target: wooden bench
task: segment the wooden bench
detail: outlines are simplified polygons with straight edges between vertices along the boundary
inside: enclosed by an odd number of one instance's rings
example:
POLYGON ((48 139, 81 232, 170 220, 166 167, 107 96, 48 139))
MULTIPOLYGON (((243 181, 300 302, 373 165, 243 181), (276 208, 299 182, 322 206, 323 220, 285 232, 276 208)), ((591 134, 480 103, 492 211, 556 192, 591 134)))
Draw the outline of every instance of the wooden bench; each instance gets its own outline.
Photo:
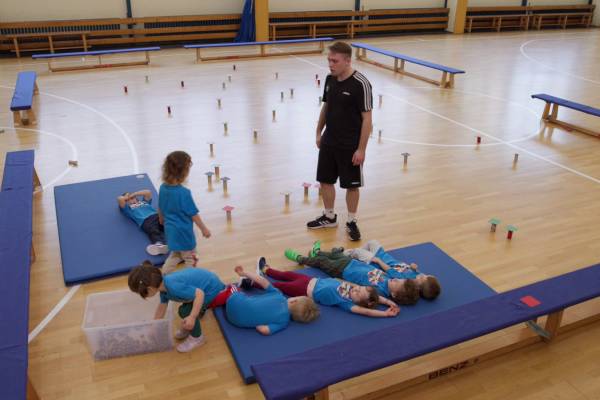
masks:
POLYGON ((600 264, 598 264, 450 309, 364 335, 344 340, 262 364, 256 364, 251 367, 263 393, 268 400, 281 400, 296 399, 314 394, 316 399, 329 399, 329 386, 336 383, 450 347, 525 323, 522 329, 513 328, 503 336, 486 337, 485 341, 480 340, 474 346, 463 346, 457 351, 448 353, 437 363, 430 360, 414 371, 409 369, 372 379, 366 393, 351 392, 353 396, 381 397, 416 384, 429 381, 478 363, 536 343, 551 342, 557 335, 600 320, 597 301, 580 306, 575 313, 563 319, 564 311, 568 308, 600 297, 600 264), (547 316, 542 328, 539 318, 547 316), (580 309, 587 306, 585 313, 580 309))
POLYGON ((569 130, 574 130, 597 137, 600 137, 600 132, 592 131, 588 129, 558 120, 558 107, 561 106, 595 116, 600 118, 600 109, 589 106, 564 99, 546 94, 535 94, 530 97, 535 99, 539 99, 546 102, 542 117, 543 120, 564 127, 569 130))
POLYGON ((38 87, 36 81, 36 73, 33 71, 23 71, 18 74, 12 99, 10 108, 13 113, 14 126, 22 125, 35 124, 36 122, 36 117, 33 108, 33 96, 38 93, 38 87), (26 118, 22 118, 21 112, 26 113, 26 118))
POLYGON ((154 51, 158 51, 162 48, 155 46, 157 47, 130 48, 126 49, 100 50, 83 52, 51 53, 49 54, 36 54, 31 57, 34 59, 47 59, 49 70, 53 72, 62 71, 102 68, 138 65, 148 65, 150 62, 149 52, 154 51), (65 67, 53 67, 51 61, 56 58, 75 57, 85 57, 88 56, 98 56, 98 64, 88 65, 81 65, 65 67), (132 53, 136 53, 139 52, 145 52, 145 59, 140 61, 114 62, 106 64, 102 62, 102 56, 114 54, 132 53))
POLYGON ((588 28, 590 27, 593 19, 593 12, 588 12, 584 13, 555 13, 531 14, 532 26, 539 30, 544 26, 559 26, 565 29, 569 26, 574 26, 579 25, 588 28))
POLYGON ((301 55, 306 54, 318 54, 324 52, 324 43, 333 40, 330 36, 323 38, 286 40, 257 42, 242 42, 226 43, 204 44, 196 44, 184 45, 183 47, 187 49, 196 49, 196 57, 197 61, 207 61, 222 60, 265 57, 276 56, 301 55), (201 55, 201 49, 208 49, 242 47, 250 47, 256 45, 259 49, 258 53, 245 54, 227 55, 211 56, 207 57, 201 55), (267 47, 280 45, 301 44, 318 43, 318 49, 292 51, 288 52, 267 52, 267 47))
POLYGON ((345 36, 350 38, 354 38, 354 22, 351 20, 333 20, 331 21, 309 21, 285 22, 269 23, 270 31, 270 39, 274 41, 277 40, 277 28, 300 27, 305 27, 308 29, 308 33, 296 34, 288 34, 281 37, 303 37, 318 38, 317 27, 337 27, 339 26, 345 29, 341 32, 330 32, 326 33, 326 36, 332 36, 336 35, 345 36))
POLYGON ((7 153, 0 197, 0 275, 0 289, 6 300, 0 303, 0 316, 2 329, 0 333, 0 386, 3 399, 30 399, 37 400, 38 396, 28 377, 28 352, 29 296, 30 268, 34 258, 32 239, 33 190, 35 175, 33 150, 7 153))
POLYGON ((357 49, 356 56, 358 60, 370 63, 377 66, 391 70, 395 72, 431 83, 439 86, 443 88, 454 88, 455 74, 463 74, 465 71, 422 60, 394 52, 382 49, 362 43, 352 43, 351 45, 357 49), (405 63, 407 62, 442 71, 442 77, 440 81, 434 80, 405 70, 405 63), (367 50, 394 58, 394 67, 390 66, 368 59, 366 54, 367 50))
POLYGON ((12 40, 14 48, 12 49, 16 54, 17 58, 21 56, 21 50, 19 44, 19 39, 35 39, 42 38, 47 39, 47 48, 46 46, 35 49, 29 48, 30 51, 37 50, 44 50, 48 48, 52 54, 57 49, 65 49, 82 48, 84 51, 88 51, 88 47, 87 38, 90 32, 88 31, 83 31, 81 32, 55 32, 35 33, 25 34, 7 35, 8 39, 12 40), (74 37, 81 37, 81 46, 61 46, 60 42, 74 37), (59 46, 55 47, 55 40, 59 39, 59 46))
POLYGON ((470 7, 467 9, 466 24, 466 31, 471 32, 475 29, 490 29, 499 31, 503 28, 519 28, 524 30, 528 29, 530 22, 526 6, 500 6, 498 7, 470 7))

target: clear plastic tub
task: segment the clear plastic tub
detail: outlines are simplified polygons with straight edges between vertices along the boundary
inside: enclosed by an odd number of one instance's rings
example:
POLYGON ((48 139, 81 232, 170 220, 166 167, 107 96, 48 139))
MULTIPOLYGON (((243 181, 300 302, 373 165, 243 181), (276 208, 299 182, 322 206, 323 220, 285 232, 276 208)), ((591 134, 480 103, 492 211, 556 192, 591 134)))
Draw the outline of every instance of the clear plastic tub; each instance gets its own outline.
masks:
POLYGON ((158 295, 146 300, 142 299, 139 295, 127 290, 92 294, 87 297, 82 328, 85 333, 90 350, 96 360, 100 360, 137 354, 172 350, 174 343, 172 332, 173 318, 172 305, 169 303, 165 319, 154 320, 154 313, 160 300, 158 295))

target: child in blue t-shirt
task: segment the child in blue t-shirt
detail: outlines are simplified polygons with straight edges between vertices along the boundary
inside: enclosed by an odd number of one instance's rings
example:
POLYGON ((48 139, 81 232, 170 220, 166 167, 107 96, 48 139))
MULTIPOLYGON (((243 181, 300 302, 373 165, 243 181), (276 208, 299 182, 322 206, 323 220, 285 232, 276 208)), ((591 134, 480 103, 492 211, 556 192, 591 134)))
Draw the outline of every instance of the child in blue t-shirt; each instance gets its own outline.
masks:
POLYGON ((370 240, 365 245, 360 248, 344 250, 344 254, 365 263, 369 263, 377 266, 392 278, 403 279, 414 279, 419 289, 421 297, 428 300, 432 300, 438 297, 441 291, 441 286, 437 278, 432 275, 425 274, 419 271, 417 264, 413 263, 409 264, 401 262, 385 251, 382 245, 376 240, 370 240))
POLYGON ((244 270, 242 266, 236 266, 235 271, 240 277, 249 279, 257 286, 263 289, 264 294, 249 296, 238 290, 236 285, 230 285, 230 294, 226 300, 226 315, 229 322, 236 326, 243 328, 253 328, 263 335, 272 335, 286 328, 291 319, 298 322, 308 323, 319 317, 319 309, 313 300, 306 296, 299 296, 287 298, 265 278, 255 273, 244 270))
POLYGON ((196 240, 192 224, 196 224, 205 238, 209 238, 212 234, 201 219, 190 190, 182 185, 188 177, 192 162, 191 157, 185 151, 174 151, 167 156, 162 167, 162 178, 164 182, 160 187, 159 196, 159 208, 158 212, 161 223, 164 225, 167 241, 170 251, 169 255, 163 266, 163 273, 169 273, 182 261, 188 266, 197 266, 196 240))
POLYGON ((372 286, 359 286, 332 278, 318 278, 291 271, 279 271, 269 266, 263 256, 258 261, 257 270, 276 280, 273 285, 287 296, 307 296, 319 304, 327 306, 336 306, 346 311, 372 317, 393 317, 399 313, 399 308, 394 302, 378 295, 377 289, 372 286), (383 304, 389 307, 384 311, 373 309, 378 304, 383 304))
POLYGON ((164 228, 159 221, 159 217, 157 212, 151 204, 152 194, 150 190, 142 190, 131 193, 127 192, 117 197, 118 204, 121 212, 135 222, 146 234, 150 240, 151 244, 146 247, 146 251, 151 255, 166 254, 169 250, 165 239, 164 228))
POLYGON ((188 352, 202 345, 205 341, 201 329, 200 321, 207 308, 213 308, 213 300, 226 288, 217 275, 212 272, 202 268, 185 268, 167 275, 163 276, 160 270, 152 265, 149 261, 144 261, 141 265, 134 268, 129 273, 128 282, 129 288, 134 292, 145 298, 160 294, 160 303, 155 312, 155 320, 164 318, 169 300, 182 303, 178 310, 179 316, 183 319, 181 327, 175 334, 176 339, 185 341, 178 344, 177 351, 182 352, 188 352))

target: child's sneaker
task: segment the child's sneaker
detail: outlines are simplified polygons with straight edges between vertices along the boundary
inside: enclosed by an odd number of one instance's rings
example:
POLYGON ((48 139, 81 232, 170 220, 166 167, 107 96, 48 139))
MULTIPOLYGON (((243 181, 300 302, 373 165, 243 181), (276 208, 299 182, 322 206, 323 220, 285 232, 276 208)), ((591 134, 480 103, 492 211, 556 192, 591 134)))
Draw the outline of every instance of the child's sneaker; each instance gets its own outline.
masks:
POLYGON ((238 282, 238 287, 245 290, 251 290, 253 286, 253 283, 251 279, 245 277, 241 277, 239 281, 238 282))
POLYGON ((298 259, 300 256, 295 250, 291 249, 287 248, 284 253, 285 257, 292 261, 297 262, 298 262, 298 259))
POLYGON ((176 347, 177 351, 181 353, 186 353, 191 351, 196 348, 201 346, 205 343, 205 339, 203 335, 202 335, 198 337, 194 337, 190 335, 181 343, 176 347))
POLYGON ((162 254, 166 254, 170 251, 169 250, 168 246, 162 243, 158 242, 157 243, 151 244, 146 247, 146 249, 147 253, 154 256, 162 254))
POLYGON ((267 264, 266 259, 265 257, 259 257, 257 261, 256 267, 256 271, 257 275, 262 276, 264 277, 267 264))
POLYGON ((188 337, 190 333, 188 330, 181 328, 180 328, 176 331, 175 335, 175 339, 180 340, 182 340, 188 337))
POLYGON ((309 257, 316 257, 319 252, 320 252, 321 248, 321 244, 320 240, 316 240, 318 241, 315 241, 312 248, 309 252, 309 257))

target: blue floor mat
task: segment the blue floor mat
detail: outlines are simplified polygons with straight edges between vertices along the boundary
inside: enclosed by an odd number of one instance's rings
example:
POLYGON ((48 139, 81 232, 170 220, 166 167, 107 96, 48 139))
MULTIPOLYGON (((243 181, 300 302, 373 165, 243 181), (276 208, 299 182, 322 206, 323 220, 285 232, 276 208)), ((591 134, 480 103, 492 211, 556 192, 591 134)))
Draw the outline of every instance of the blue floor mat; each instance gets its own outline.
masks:
POLYGON ((147 235, 131 220, 120 212, 116 198, 123 193, 146 189, 151 190, 153 197, 152 203, 155 208, 158 204, 158 196, 153 184, 146 174, 139 174, 59 186, 54 187, 55 203, 63 272, 65 284, 69 285, 125 273, 145 259, 156 265, 163 265, 166 256, 150 256, 145 250, 149 242, 147 235))
MULTIPOLYGON (((344 339, 371 332, 403 322, 448 309, 496 294, 497 293, 432 243, 424 243, 390 251, 388 251, 400 261, 417 263, 422 272, 435 275, 441 283, 443 293, 434 301, 419 301, 415 306, 403 306, 399 315, 394 318, 371 318, 348 313, 333 307, 320 306, 321 312, 319 319, 309 324, 291 323, 287 329, 272 336, 262 336, 252 329, 243 329, 233 326, 226 320, 223 308, 214 309, 214 313, 243 379, 248 384, 256 381, 251 370, 251 365, 274 360, 344 339)), ((306 268, 298 271, 311 276, 326 277, 321 271, 313 268, 306 268)))

